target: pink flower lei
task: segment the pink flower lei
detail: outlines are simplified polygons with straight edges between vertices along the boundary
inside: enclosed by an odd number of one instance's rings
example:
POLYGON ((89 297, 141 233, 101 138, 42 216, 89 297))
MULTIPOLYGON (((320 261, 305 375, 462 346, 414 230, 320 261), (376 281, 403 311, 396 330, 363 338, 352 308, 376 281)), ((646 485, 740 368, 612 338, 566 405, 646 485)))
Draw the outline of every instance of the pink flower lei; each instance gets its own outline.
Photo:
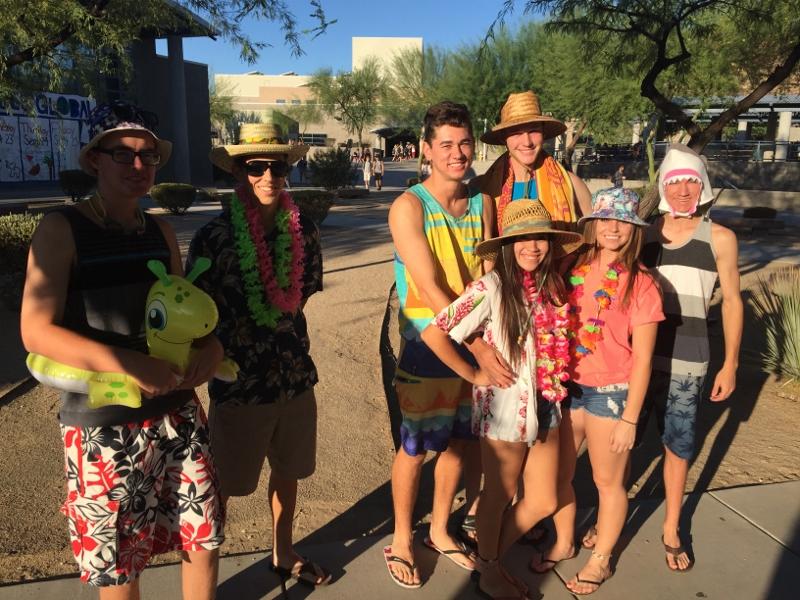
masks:
POLYGON ((567 370, 570 358, 569 325, 569 305, 555 306, 549 302, 540 302, 533 274, 525 271, 523 279, 526 296, 533 315, 533 332, 535 336, 536 365, 536 389, 544 399, 551 402, 560 402, 568 395, 564 383, 570 378, 567 370))
POLYGON ((274 244, 275 264, 267 246, 263 224, 257 202, 251 191, 244 186, 237 186, 231 201, 231 219, 234 230, 235 245, 243 277, 244 288, 251 315, 258 325, 274 328, 282 313, 294 313, 301 305, 304 255, 298 209, 287 192, 281 192, 275 225, 278 231, 274 244))

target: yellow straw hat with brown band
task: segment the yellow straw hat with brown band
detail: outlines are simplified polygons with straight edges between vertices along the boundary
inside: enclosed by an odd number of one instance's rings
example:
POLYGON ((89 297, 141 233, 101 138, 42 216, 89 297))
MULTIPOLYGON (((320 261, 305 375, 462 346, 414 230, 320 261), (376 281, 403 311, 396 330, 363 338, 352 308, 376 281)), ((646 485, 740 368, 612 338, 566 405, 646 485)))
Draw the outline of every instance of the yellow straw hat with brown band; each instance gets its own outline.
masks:
POLYGON ((239 143, 234 145, 218 146, 212 149, 209 156, 211 162, 221 169, 227 172, 232 172, 234 163, 238 159, 253 155, 287 155, 287 160, 291 165, 308 152, 309 147, 301 144, 290 144, 286 142, 279 125, 272 123, 242 123, 239 134, 239 143))
POLYGON ((507 205, 503 215, 502 234, 479 243, 474 251, 485 260, 494 261, 501 246, 507 242, 513 242, 514 238, 527 235, 548 234, 552 236, 550 242, 550 250, 556 259, 572 252, 579 248, 583 242, 583 238, 580 233, 565 231, 554 228, 550 215, 539 200, 516 200, 507 205))
POLYGON ((541 126, 545 140, 559 136, 566 131, 566 124, 552 117, 542 114, 538 96, 532 91, 510 94, 500 113, 500 122, 493 127, 491 131, 483 134, 479 139, 487 144, 504 145, 507 136, 529 125, 536 124, 541 126))

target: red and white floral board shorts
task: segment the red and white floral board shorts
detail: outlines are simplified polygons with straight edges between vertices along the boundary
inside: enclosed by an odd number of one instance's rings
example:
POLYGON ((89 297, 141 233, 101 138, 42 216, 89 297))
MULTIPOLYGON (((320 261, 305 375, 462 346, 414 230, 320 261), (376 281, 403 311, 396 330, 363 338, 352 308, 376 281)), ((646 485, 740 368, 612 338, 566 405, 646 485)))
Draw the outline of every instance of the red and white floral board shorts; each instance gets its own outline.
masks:
POLYGON ((60 426, 64 444, 68 496, 61 510, 68 518, 72 549, 81 571, 81 580, 95 586, 119 585, 131 582, 143 571, 151 556, 175 550, 193 551, 217 549, 223 542, 224 510, 219 498, 217 479, 210 453, 207 421, 200 403, 194 400, 162 416, 137 423, 116 426, 96 427, 60 426))

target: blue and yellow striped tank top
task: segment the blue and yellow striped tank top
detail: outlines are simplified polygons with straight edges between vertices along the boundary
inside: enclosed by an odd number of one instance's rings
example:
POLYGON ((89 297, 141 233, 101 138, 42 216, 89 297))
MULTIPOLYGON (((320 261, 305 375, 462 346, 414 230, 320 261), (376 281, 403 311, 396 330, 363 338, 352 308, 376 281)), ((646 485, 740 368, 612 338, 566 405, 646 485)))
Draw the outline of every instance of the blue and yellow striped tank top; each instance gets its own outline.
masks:
MULTIPOLYGON (((446 211, 422 184, 418 184, 407 190, 419 198, 423 211, 424 233, 436 262, 437 280, 443 289, 451 290, 453 300, 463 292, 467 284, 483 275, 483 262, 473 251, 483 237, 482 216, 482 195, 478 190, 469 198, 467 211, 461 217, 454 217, 446 211)), ((406 267, 395 251, 394 263, 396 286, 400 306, 399 323, 401 336, 407 340, 420 340, 419 334, 435 316, 434 312, 424 304, 406 267)))

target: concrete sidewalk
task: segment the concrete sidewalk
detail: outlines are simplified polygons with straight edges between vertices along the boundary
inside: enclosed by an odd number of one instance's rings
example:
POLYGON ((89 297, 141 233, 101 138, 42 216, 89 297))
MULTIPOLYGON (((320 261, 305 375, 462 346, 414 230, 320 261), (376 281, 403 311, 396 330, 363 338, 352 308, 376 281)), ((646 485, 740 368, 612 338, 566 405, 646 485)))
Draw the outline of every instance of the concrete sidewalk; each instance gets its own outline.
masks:
MULTIPOLYGON (((599 599, 628 599, 669 600, 680 598, 778 600, 798 598, 794 578, 800 570, 800 481, 729 489, 686 496, 685 511, 691 517, 691 535, 697 562, 691 572, 679 574, 668 571, 659 539, 664 506, 660 500, 631 501, 628 521, 619 544, 614 576, 593 595, 599 599)), ((333 584, 312 592, 319 600, 352 599, 407 600, 411 598, 455 599, 479 598, 469 573, 417 544, 417 559, 425 583, 419 591, 406 590, 392 584, 383 562, 382 549, 389 537, 369 536, 318 545, 297 544, 300 551, 330 568, 337 576, 333 584)), ((257 553, 225 557, 221 560, 218 598, 244 600, 281 598, 280 580, 268 570, 269 554, 257 553)), ((528 546, 516 546, 506 560, 510 570, 530 585, 530 598, 573 599, 573 595, 562 585, 580 568, 590 553, 584 549, 578 558, 560 563, 552 573, 534 576, 526 567, 536 550, 528 546)), ((96 592, 73 577, 0 587, 0 600, 45 600, 69 598, 73 600, 96 598, 96 592)), ((142 580, 142 598, 180 599, 180 573, 178 564, 150 568, 142 580)), ((308 587, 289 584, 287 598, 306 598, 312 591, 308 587)), ((594 517, 593 512, 584 512, 578 516, 587 526, 594 517)))

